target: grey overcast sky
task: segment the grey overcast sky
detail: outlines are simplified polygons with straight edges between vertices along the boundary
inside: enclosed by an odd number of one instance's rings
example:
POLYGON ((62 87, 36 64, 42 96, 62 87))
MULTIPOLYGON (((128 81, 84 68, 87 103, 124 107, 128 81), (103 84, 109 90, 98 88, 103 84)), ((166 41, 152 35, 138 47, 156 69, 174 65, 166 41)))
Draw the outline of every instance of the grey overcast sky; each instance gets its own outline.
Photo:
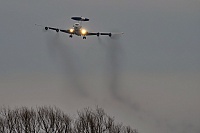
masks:
POLYGON ((200 0, 194 0, 97 0, 28 0, 1 0, 0 5, 0 105, 15 107, 16 106, 24 106, 33 107, 43 105, 54 105, 73 115, 79 109, 86 107, 94 107, 97 105, 104 108, 109 115, 114 116, 116 120, 137 129, 142 133, 153 133, 157 132, 168 133, 200 133, 200 64, 200 0), (83 23, 83 26, 90 31, 121 31, 125 32, 124 36, 117 39, 109 39, 109 37, 88 37, 86 41, 79 37, 69 39, 68 35, 49 31, 45 32, 41 27, 36 27, 35 24, 47 25, 65 29, 69 28, 73 25, 74 21, 70 20, 70 16, 82 16, 90 18, 90 22, 83 23))

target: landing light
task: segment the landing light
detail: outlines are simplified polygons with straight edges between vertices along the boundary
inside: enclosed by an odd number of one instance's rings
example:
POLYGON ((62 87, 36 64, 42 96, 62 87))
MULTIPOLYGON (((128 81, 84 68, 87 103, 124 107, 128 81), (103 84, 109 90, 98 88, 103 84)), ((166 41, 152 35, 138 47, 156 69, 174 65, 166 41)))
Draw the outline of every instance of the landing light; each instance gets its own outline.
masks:
POLYGON ((85 29, 82 29, 81 32, 84 36, 87 32, 85 29))
POLYGON ((70 29, 71 34, 73 31, 74 33, 74 29, 70 29))

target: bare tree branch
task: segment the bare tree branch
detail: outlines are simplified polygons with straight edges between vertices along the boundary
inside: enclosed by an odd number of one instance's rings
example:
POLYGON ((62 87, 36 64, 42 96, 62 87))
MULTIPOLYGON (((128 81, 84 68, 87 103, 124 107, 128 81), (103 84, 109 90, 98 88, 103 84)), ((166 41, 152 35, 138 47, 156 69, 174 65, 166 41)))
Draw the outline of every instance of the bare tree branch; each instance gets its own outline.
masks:
POLYGON ((24 107, 12 109, 4 107, 0 108, 0 133, 138 133, 136 129, 133 129, 129 126, 123 126, 121 122, 120 124, 114 122, 114 118, 111 117, 106 114, 102 108, 97 107, 95 111, 89 108, 86 108, 81 111, 78 111, 78 117, 73 120, 59 109, 55 107, 49 107, 43 106, 45 107, 37 107, 36 109, 24 107))

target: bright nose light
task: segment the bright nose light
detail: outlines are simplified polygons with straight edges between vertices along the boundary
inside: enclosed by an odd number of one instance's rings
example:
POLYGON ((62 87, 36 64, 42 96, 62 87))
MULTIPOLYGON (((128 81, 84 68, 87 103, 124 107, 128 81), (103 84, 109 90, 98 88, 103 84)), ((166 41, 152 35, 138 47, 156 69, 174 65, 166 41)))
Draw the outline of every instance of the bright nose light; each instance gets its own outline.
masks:
POLYGON ((84 29, 82 29, 81 32, 84 36, 85 35, 87 31, 84 29))
POLYGON ((75 29, 70 29, 71 34, 74 30, 75 29))

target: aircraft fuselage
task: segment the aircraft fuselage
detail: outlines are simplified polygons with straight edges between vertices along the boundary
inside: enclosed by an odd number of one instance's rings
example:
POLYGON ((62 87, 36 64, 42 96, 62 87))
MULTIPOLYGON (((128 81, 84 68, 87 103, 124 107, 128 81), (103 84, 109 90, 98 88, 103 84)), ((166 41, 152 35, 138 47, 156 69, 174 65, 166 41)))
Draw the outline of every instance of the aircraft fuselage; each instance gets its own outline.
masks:
POLYGON ((76 23, 73 25, 74 33, 73 34, 80 36, 82 35, 81 31, 82 27, 80 24, 81 23, 76 23))

